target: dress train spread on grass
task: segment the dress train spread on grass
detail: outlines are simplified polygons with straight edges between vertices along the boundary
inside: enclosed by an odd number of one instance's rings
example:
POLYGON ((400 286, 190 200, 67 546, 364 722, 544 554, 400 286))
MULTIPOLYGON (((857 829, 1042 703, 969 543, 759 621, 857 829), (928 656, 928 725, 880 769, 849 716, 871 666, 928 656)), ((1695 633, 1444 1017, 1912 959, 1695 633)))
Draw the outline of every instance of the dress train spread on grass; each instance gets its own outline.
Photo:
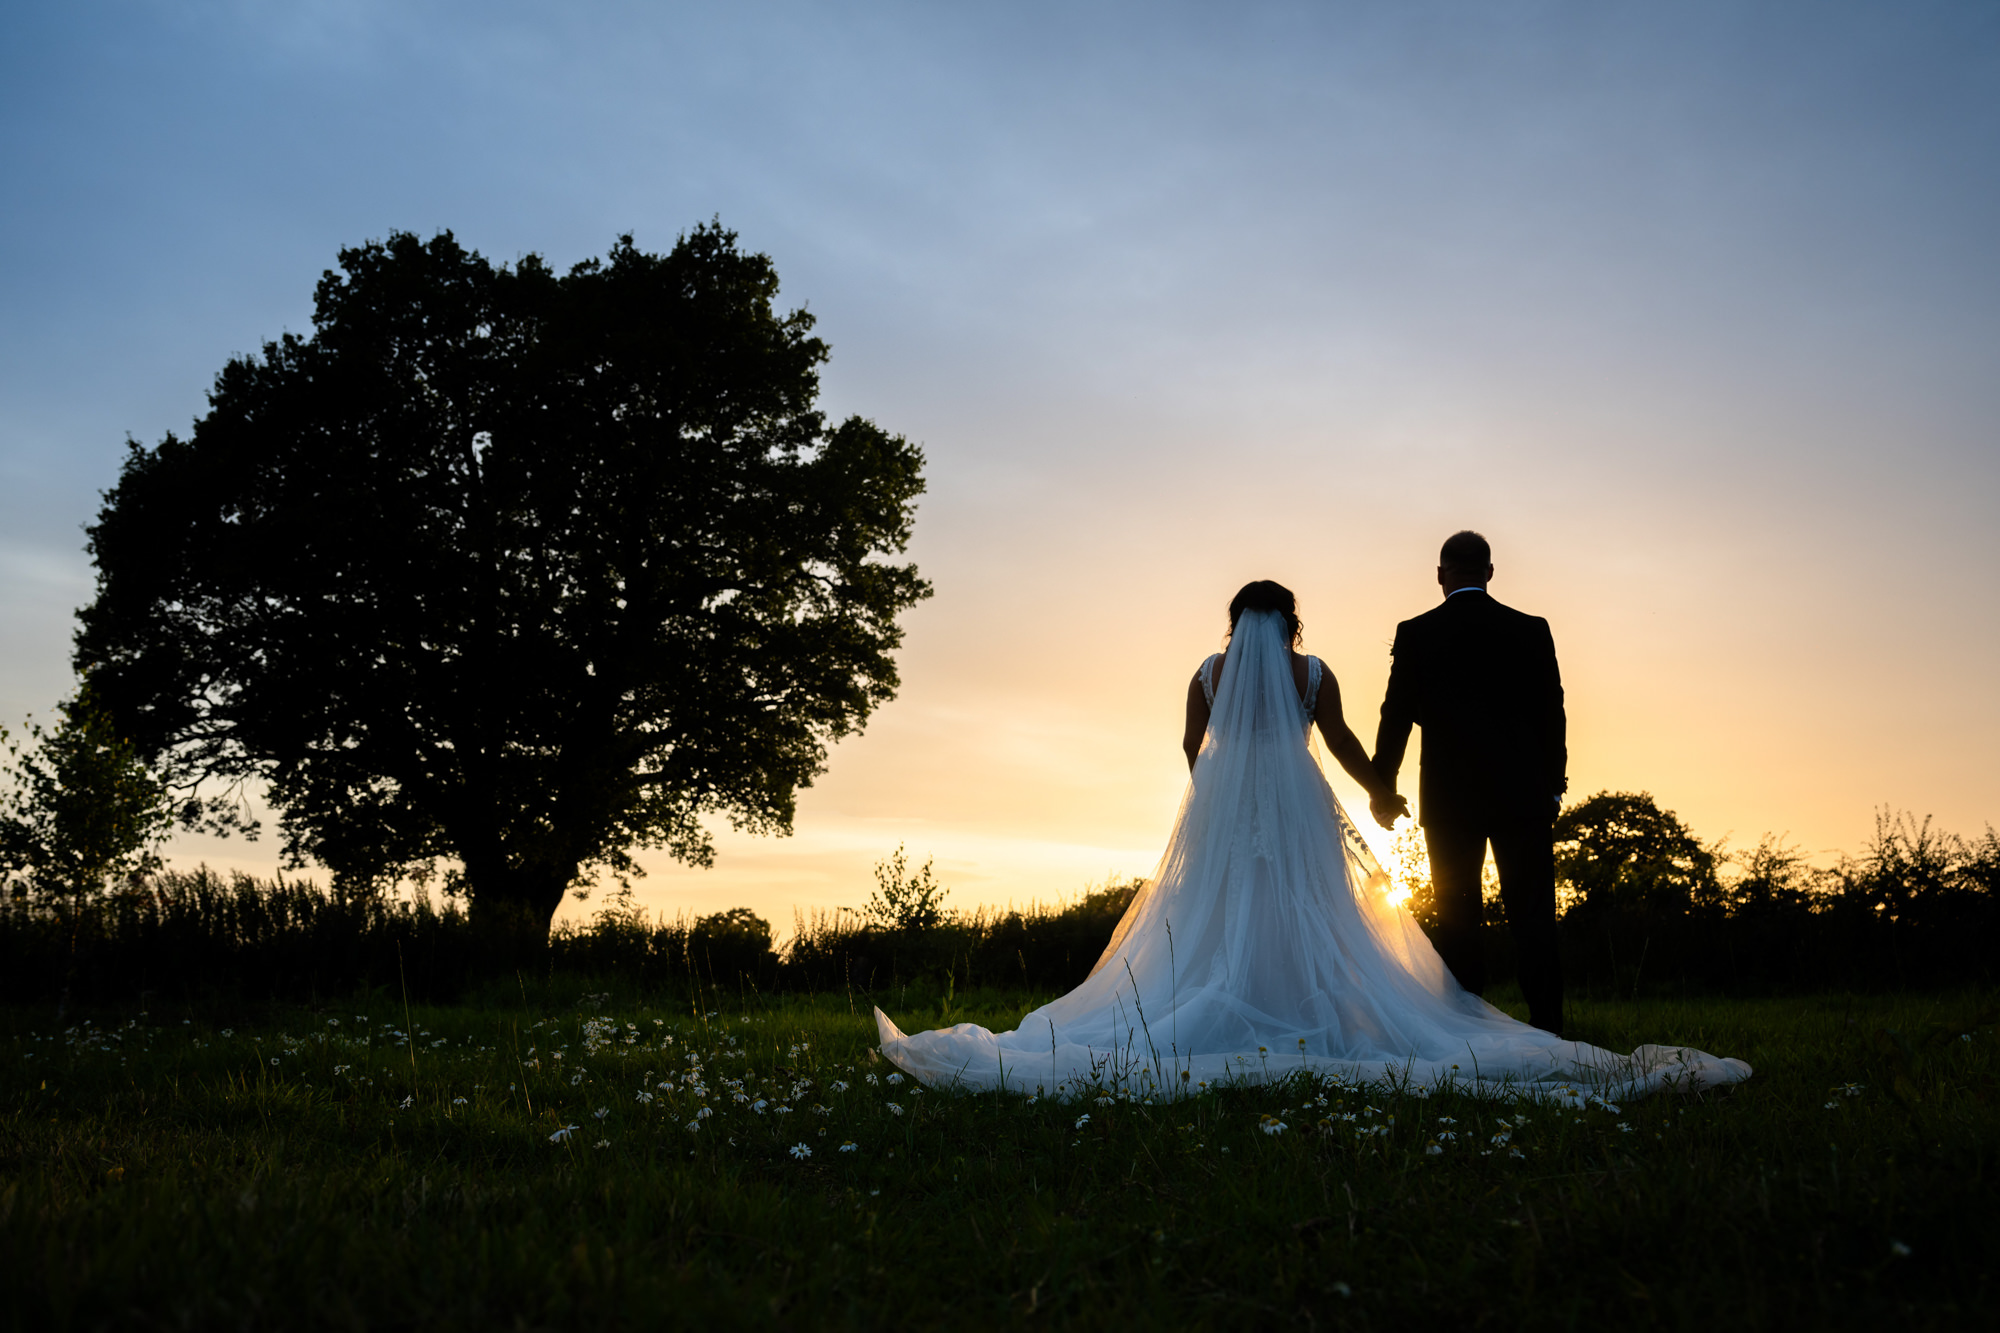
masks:
POLYGON ((1209 726, 1165 854, 1152 881, 1135 898, 1091 974, 1078 988, 1027 1015, 1017 1030, 997 1034, 972 1023, 906 1035, 877 1008, 882 1053, 897 1066, 933 1086, 1073 1095, 1091 1086, 1170 1094, 1235 1081, 1262 1082, 1300 1071, 1357 1082, 1391 1080, 1434 1089, 1452 1085, 1483 1094, 1638 1096, 1669 1086, 1692 1088, 1744 1080, 1750 1066, 1687 1048, 1642 1045, 1628 1056, 1559 1037, 1517 1021, 1459 986, 1411 915, 1388 898, 1390 882, 1349 820, 1308 748, 1310 719, 1322 667, 1311 658, 1304 701, 1291 673, 1288 626, 1278 614, 1248 610, 1240 619, 1214 693, 1209 726))

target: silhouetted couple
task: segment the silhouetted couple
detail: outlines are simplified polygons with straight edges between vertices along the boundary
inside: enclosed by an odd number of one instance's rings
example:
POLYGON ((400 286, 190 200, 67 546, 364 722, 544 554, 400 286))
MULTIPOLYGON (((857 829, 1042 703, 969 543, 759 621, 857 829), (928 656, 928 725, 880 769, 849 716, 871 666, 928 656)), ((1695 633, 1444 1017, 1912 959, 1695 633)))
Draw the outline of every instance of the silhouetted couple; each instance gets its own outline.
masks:
POLYGON ((1627 1056, 1564 1039, 1554 916, 1552 822, 1565 782, 1565 729, 1559 673, 1547 622, 1503 607, 1485 592, 1493 571, 1485 539, 1465 531, 1446 541, 1438 568, 1442 605, 1399 626, 1376 754, 1371 760, 1344 720, 1338 683, 1319 658, 1296 651, 1302 630, 1293 594, 1270 580, 1247 584, 1230 603, 1227 648, 1204 661, 1188 684, 1184 736, 1191 783, 1156 874, 1136 896, 1088 979, 1002 1034, 971 1024, 907 1035, 877 1009, 882 1053, 926 1083, 1074 1095, 1101 1086, 1164 1095, 1295 1074, 1464 1088, 1480 1094, 1573 1097, 1584 1086, 1611 1098, 1740 1080, 1749 1066, 1686 1048, 1642 1046, 1627 1056), (1408 809, 1395 784, 1412 725, 1424 730, 1419 809, 1427 838, 1440 922, 1436 946, 1390 895, 1392 886, 1334 795, 1307 744, 1315 728, 1386 827, 1408 809), (1490 842, 1533 1024, 1521 1023, 1483 1001, 1481 867, 1490 842))

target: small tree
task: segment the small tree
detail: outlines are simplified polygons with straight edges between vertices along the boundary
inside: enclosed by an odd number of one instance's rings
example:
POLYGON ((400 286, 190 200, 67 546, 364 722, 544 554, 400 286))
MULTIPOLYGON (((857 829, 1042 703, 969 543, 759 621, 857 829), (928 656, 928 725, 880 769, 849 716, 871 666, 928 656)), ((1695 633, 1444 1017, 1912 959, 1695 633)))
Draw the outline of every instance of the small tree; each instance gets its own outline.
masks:
POLYGON ((0 795, 0 862, 15 891, 73 909, 102 895, 111 880, 159 868, 157 849, 171 831, 173 816, 170 793, 93 701, 87 686, 58 706, 59 720, 52 731, 31 720, 26 728, 32 747, 13 740, 0 728, 8 759, 0 768, 8 787, 0 795))
POLYGON ((1606 792, 1600 792, 1561 812, 1554 829, 1558 892, 1570 902, 1569 914, 1595 917, 1620 913, 1659 919, 1680 916, 1697 907, 1711 907, 1720 902, 1715 851, 1704 845, 1674 813, 1661 808, 1649 793, 1606 792))
POLYGON ((30 720, 26 730, 32 746, 13 740, 0 728, 7 759, 0 767, 7 786, 0 793, 0 867, 14 896, 27 896, 57 911, 68 935, 71 977, 85 919, 114 881, 154 870, 162 864, 157 851, 173 826, 173 803, 166 787, 93 700, 87 685, 58 707, 58 722, 51 731, 30 720))
POLYGON ((1768 917, 1809 912, 1820 894, 1817 881, 1821 878, 1797 847, 1787 844, 1780 835, 1766 834, 1755 848, 1729 858, 1737 871, 1724 888, 1730 915, 1768 917))
POLYGON ((934 879, 933 860, 928 858, 918 871, 910 873, 904 848, 900 845, 893 854, 875 866, 875 875, 878 887, 864 908, 863 916, 871 925, 900 932, 919 932, 941 926, 948 917, 942 902, 948 890, 934 879))
POLYGON ((1951 907, 1979 889, 1976 880, 1965 873, 1976 861, 1976 853, 1958 836, 1933 829, 1930 815, 1919 821, 1910 813, 1877 810, 1875 836, 1865 848, 1861 862, 1861 882, 1872 907, 1892 921, 1928 907, 1951 907))

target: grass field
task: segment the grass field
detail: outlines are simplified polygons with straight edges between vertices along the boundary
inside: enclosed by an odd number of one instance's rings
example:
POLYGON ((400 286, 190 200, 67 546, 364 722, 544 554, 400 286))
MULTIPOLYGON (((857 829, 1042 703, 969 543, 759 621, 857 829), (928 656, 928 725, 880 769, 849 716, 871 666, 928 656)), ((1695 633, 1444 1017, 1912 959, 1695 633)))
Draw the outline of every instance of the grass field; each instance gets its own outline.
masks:
MULTIPOLYGON (((667 1004, 571 992, 415 1011, 386 996, 308 1009, 97 1014, 57 1027, 52 1010, 0 1009, 0 1303, 7 1328, 550 1328, 987 1326, 1356 1327, 1972 1327, 1995 1324, 2000 1073, 1990 995, 1575 1003, 1575 1035, 1624 1050, 1643 1040, 1691 1044, 1751 1061, 1756 1077, 1720 1094, 1568 1109, 1296 1085, 1223 1090, 1164 1106, 1109 1099, 1064 1104, 922 1092, 871 1056, 866 1003, 847 997, 667 1004)), ((909 992, 883 1002, 908 1031, 964 1018, 1006 1028, 1042 996, 987 994, 946 999, 909 992)))

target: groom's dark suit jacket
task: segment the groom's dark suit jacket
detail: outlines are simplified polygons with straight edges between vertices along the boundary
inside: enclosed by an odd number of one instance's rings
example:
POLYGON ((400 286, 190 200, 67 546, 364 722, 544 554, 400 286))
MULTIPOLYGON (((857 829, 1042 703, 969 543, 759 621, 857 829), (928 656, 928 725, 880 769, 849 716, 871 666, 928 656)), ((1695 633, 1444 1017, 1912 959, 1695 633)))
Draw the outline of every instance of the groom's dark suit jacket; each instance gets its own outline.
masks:
POLYGON ((1485 833, 1526 820, 1552 821, 1557 797, 1566 787, 1566 722, 1559 670, 1548 622, 1499 604, 1482 590, 1454 593, 1433 610, 1398 625, 1374 761, 1385 779, 1393 784, 1404 758, 1412 724, 1424 729, 1417 815, 1426 827, 1452 827, 1485 833))

